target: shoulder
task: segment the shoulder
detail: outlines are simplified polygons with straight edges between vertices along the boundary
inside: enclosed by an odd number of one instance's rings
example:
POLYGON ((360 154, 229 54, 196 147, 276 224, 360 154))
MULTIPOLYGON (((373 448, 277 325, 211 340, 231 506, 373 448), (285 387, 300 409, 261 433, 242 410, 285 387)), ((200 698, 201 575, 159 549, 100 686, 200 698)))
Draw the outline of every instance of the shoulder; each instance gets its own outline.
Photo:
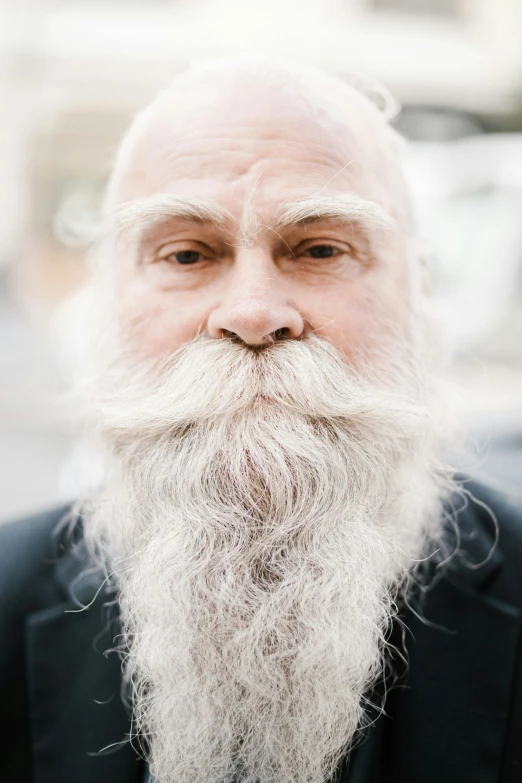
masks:
POLYGON ((64 590, 56 578, 56 563, 61 551, 56 530, 69 508, 60 507, 0 527, 0 696, 2 703, 0 726, 6 750, 0 761, 0 776, 3 781, 5 773, 11 781, 10 772, 14 775, 15 766, 21 780, 29 780, 31 776, 29 769, 31 762, 30 737, 30 689, 28 677, 28 663, 27 630, 29 618, 42 611, 63 605, 67 598, 64 590))
POLYGON ((0 596, 2 603, 2 614, 10 607, 18 612, 27 613, 63 599, 53 578, 53 571, 60 554, 60 545, 56 531, 60 521, 66 517, 70 507, 62 506, 27 518, 0 526, 0 596))

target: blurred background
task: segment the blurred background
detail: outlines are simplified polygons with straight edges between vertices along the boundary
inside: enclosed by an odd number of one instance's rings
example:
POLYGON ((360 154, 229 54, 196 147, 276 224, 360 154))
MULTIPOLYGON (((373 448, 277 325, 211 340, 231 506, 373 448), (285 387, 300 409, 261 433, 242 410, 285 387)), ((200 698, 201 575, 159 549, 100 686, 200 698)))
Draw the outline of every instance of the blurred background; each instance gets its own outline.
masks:
MULTIPOLYGON (((382 81, 404 107, 395 124, 412 143, 407 164, 421 226, 432 252, 438 304, 447 326, 455 374, 462 388, 470 446, 464 466, 515 493, 522 494, 522 6, 521 0, 145 0, 0 0, 0 521, 37 509, 74 494, 78 434, 65 421, 55 400, 69 373, 50 328, 55 310, 84 278, 84 249, 70 218, 80 213, 93 220, 118 142, 131 118, 179 70, 195 60, 247 52, 272 53, 323 66, 342 74, 361 73, 382 81)), ((71 334, 68 350, 76 349, 71 334)))

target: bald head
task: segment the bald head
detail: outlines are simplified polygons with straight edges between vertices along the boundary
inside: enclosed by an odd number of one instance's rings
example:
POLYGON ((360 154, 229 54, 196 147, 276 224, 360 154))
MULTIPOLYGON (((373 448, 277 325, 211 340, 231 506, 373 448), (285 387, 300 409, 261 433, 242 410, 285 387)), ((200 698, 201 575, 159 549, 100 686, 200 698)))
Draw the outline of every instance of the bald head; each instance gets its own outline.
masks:
POLYGON ((119 203, 152 193, 176 179, 190 178, 193 172, 192 162, 200 156, 205 157, 206 169, 225 169, 231 176, 229 150, 239 148, 233 168, 244 175, 250 169, 253 181, 262 174, 262 160, 265 153, 279 141, 300 154, 299 145, 308 143, 315 152, 316 165, 310 173, 308 185, 311 191, 325 187, 333 172, 348 189, 357 181, 357 186, 366 196, 374 198, 404 219, 408 212, 406 189, 398 166, 403 141, 389 125, 390 99, 383 91, 380 96, 381 108, 360 91, 339 78, 317 70, 253 58, 220 61, 189 69, 177 76, 168 88, 137 116, 122 144, 108 192, 107 206, 110 210, 119 203), (252 150, 245 149, 247 140, 253 141, 252 150))

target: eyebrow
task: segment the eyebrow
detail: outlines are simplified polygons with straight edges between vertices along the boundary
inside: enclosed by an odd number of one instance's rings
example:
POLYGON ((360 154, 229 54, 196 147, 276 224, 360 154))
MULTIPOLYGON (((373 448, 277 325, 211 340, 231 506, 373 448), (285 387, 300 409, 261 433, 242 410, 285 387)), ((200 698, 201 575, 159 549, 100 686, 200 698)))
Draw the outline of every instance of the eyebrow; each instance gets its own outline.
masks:
POLYGON ((200 223, 211 223, 223 227, 229 225, 233 219, 232 215, 211 201, 184 197, 182 198, 164 194, 122 203, 109 219, 109 229, 115 232, 116 238, 135 238, 152 226, 163 222, 171 218, 179 218, 191 220, 200 223))
POLYGON ((329 219, 335 219, 348 222, 356 222, 369 230, 391 230, 395 228, 396 222, 392 216, 381 206, 375 202, 353 195, 321 196, 312 196, 289 202, 285 204, 279 217, 273 228, 278 231, 294 226, 329 219))
MULTIPOLYGON (((109 230, 114 231, 117 239, 128 238, 138 238, 141 234, 152 226, 173 218, 181 218, 203 224, 208 223, 224 228, 229 227, 234 221, 233 216, 226 210, 209 200, 198 199, 162 194, 122 203, 109 219, 109 230)), ((276 220, 269 228, 278 232, 292 227, 327 219, 336 219, 351 223, 356 222, 369 231, 386 231, 395 228, 395 220, 384 208, 375 202, 352 194, 329 196, 309 196, 284 203, 276 220)))

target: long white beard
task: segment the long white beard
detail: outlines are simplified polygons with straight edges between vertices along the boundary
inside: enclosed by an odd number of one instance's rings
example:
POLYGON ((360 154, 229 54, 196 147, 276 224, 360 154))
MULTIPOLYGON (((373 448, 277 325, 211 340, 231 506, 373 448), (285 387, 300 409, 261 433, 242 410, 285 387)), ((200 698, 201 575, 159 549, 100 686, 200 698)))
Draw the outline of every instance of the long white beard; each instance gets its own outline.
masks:
POLYGON ((236 777, 245 783, 321 783, 328 779, 364 721, 365 695, 382 670, 386 633, 395 610, 395 598, 420 558, 433 551, 439 528, 443 480, 437 463, 440 447, 438 412, 415 360, 381 380, 361 380, 326 342, 314 337, 301 341, 289 340, 257 352, 225 340, 195 340, 156 370, 115 364, 97 385, 96 414, 101 431, 112 450, 112 471, 104 492, 93 501, 87 515, 86 534, 90 547, 111 565, 119 590, 124 633, 125 673, 130 684, 136 729, 146 740, 152 773, 160 783, 215 783, 236 777))

